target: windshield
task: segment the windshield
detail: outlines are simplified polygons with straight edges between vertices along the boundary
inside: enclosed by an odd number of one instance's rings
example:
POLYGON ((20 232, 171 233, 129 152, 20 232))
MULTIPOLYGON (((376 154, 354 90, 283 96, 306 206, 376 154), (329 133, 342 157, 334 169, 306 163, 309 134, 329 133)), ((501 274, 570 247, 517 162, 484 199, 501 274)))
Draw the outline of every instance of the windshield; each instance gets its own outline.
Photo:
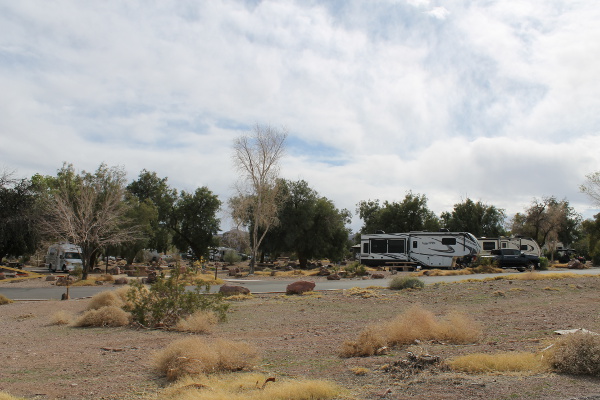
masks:
POLYGON ((72 252, 68 252, 66 253, 65 254, 65 258, 68 259, 81 259, 79 253, 72 252))

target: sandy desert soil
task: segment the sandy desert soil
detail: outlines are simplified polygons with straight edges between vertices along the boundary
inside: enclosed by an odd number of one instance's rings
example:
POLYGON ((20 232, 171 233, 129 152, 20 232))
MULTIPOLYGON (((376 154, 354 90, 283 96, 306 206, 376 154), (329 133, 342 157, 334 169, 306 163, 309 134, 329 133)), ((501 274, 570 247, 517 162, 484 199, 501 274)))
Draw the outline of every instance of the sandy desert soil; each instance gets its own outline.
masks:
MULTIPOLYGON (((406 357, 408 349, 417 353, 426 352, 444 359, 473 352, 538 351, 556 339, 555 329, 583 328, 600 332, 600 277, 583 277, 557 280, 528 281, 502 280, 427 286, 421 290, 396 292, 385 289, 373 289, 374 296, 365 298, 344 292, 330 292, 304 296, 258 295, 249 300, 232 303, 228 320, 208 336, 248 341, 261 350, 263 360, 255 369, 270 375, 330 379, 350 390, 349 399, 575 399, 600 398, 600 379, 547 373, 531 375, 477 375, 435 370, 412 374, 385 371, 383 367, 406 357), (419 304, 438 315, 444 315, 453 309, 466 313, 484 326, 484 337, 474 345, 459 345, 425 342, 405 348, 393 348, 388 355, 345 359, 337 356, 343 341, 355 339, 362 327, 392 318, 414 304, 419 304), (351 371, 357 367, 366 368, 366 375, 357 375, 351 371)), ((159 391, 168 383, 152 369, 151 354, 187 334, 160 330, 144 330, 125 328, 79 328, 51 325, 52 314, 62 309, 74 316, 85 310, 89 300, 19 302, 0 306, 0 391, 33 399, 157 399, 159 391)), ((49 285, 38 279, 21 285, 49 285)))

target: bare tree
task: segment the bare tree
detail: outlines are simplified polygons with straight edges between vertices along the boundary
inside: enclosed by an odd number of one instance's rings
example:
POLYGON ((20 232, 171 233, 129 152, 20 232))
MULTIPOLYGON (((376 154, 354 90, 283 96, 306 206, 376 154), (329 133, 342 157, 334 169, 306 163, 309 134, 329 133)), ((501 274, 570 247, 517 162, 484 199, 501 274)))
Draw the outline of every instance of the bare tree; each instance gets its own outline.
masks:
POLYGON ((236 186, 237 195, 229 201, 233 220, 239 225, 249 226, 252 230, 251 239, 251 251, 250 274, 254 273, 254 267, 259 248, 266 234, 271 227, 277 224, 278 200, 278 190, 279 162, 285 151, 284 144, 287 137, 287 131, 276 129, 268 125, 264 126, 256 125, 251 133, 243 135, 235 140, 234 145, 233 163, 241 175, 240 180, 236 186))
POLYGON ((75 174, 72 165, 65 165, 59 172, 48 200, 43 226, 45 233, 56 239, 66 241, 80 246, 82 250, 83 272, 83 279, 87 279, 92 258, 107 246, 115 245, 132 240, 138 240, 140 233, 138 227, 130 223, 125 217, 127 207, 124 201, 125 189, 125 173, 122 169, 115 167, 109 168, 103 164, 93 174, 84 172, 79 175, 75 174))
POLYGON ((580 186, 580 191, 585 194, 589 196, 592 201, 596 206, 600 206, 600 171, 586 175, 586 182, 580 186))

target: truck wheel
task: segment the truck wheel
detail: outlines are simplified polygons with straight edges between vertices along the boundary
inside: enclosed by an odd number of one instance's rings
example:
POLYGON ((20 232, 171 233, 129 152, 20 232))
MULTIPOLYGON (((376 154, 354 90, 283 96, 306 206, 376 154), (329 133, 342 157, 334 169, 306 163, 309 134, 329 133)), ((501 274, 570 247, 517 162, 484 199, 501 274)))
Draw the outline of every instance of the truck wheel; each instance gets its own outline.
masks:
POLYGON ((56 269, 53 268, 52 264, 49 264, 48 269, 49 267, 49 271, 54 273, 55 271, 56 273, 56 269))
POLYGON ((61 272, 67 272, 67 270, 66 265, 63 265, 61 270, 63 271, 61 272))

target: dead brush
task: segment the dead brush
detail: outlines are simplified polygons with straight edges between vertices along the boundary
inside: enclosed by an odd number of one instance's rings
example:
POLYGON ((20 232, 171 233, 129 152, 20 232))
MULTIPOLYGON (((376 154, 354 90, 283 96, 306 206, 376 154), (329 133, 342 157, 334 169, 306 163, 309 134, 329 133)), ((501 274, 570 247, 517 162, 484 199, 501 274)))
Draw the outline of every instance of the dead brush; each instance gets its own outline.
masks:
POLYGON ((26 400, 25 398, 17 397, 13 396, 8 393, 4 392, 0 392, 0 400, 26 400))
POLYGON ((356 341, 349 341, 344 343, 340 351, 340 356, 345 358, 352 357, 369 356, 379 354, 388 346, 407 345, 417 340, 437 340, 455 344, 463 344, 476 342, 481 336, 481 328, 475 321, 462 314, 453 312, 438 320, 432 312, 426 310, 419 306, 414 306, 391 320, 381 324, 369 326, 362 331, 356 341))
POLYGON ((355 296, 363 298, 379 297, 378 293, 372 289, 366 288, 353 287, 345 291, 344 294, 347 296, 355 296))
POLYGON ((457 357, 446 362, 452 370, 469 373, 540 373, 548 370, 548 365, 541 354, 526 352, 507 352, 492 354, 476 353, 463 356, 457 357))
POLYGON ((549 361, 553 368, 558 372, 568 374, 577 375, 600 376, 600 335, 589 333, 574 333, 565 336, 558 340, 554 347, 550 350, 549 361))
POLYGON ((71 314, 63 310, 62 310, 55 312, 50 318, 50 324, 53 325, 68 325, 72 323, 73 317, 71 314))
POLYGON ((107 290, 96 294, 91 298, 87 308, 89 310, 95 310, 99 309, 103 307, 112 306, 120 308, 124 306, 125 302, 120 294, 115 291, 111 290, 107 290))
POLYGON ((0 305, 3 305, 13 303, 13 300, 10 299, 5 296, 0 294, 0 305))
POLYGON ((125 326, 129 324, 131 320, 131 314, 116 306, 105 306, 98 309, 91 309, 86 311, 74 322, 74 326, 79 327, 114 327, 125 326))
POLYGON ((218 322, 218 318, 214 312, 200 310, 185 318, 181 320, 175 325, 174 330, 184 332, 205 333, 211 333, 218 322))
POLYGON ((321 380, 283 379, 252 373, 242 373, 240 374, 226 374, 204 375, 196 377, 187 376, 182 378, 159 393, 161 399, 170 400, 181 400, 185 399, 194 400, 327 400, 336 398, 345 391, 333 382, 321 380))
POLYGON ((173 342, 163 350, 154 355, 154 361, 155 369, 170 381, 175 381, 184 376, 216 373, 230 371, 237 371, 251 368, 259 359, 258 352, 255 347, 247 343, 227 340, 223 339, 207 340, 197 337, 191 337, 173 342))

